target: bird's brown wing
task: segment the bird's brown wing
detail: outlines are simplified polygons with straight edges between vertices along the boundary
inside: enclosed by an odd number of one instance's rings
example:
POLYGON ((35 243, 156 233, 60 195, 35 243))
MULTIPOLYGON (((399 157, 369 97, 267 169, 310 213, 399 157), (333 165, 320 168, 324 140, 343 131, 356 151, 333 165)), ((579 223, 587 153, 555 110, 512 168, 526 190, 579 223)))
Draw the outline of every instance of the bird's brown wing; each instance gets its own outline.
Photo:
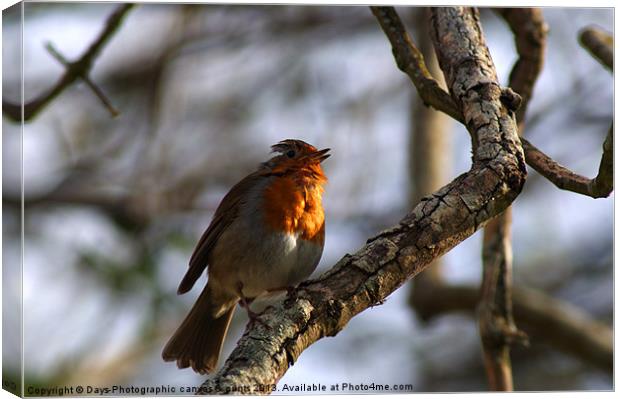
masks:
POLYGON ((208 265, 209 260, 209 256, 216 244, 219 237, 238 215, 239 208, 242 204, 248 191, 256 184, 258 180, 267 177, 263 170, 260 170, 247 176, 234 186, 231 189, 225 196, 218 207, 210 224, 198 242, 190 259, 189 265, 189 269, 182 280, 178 288, 178 294, 182 294, 190 290, 208 265))

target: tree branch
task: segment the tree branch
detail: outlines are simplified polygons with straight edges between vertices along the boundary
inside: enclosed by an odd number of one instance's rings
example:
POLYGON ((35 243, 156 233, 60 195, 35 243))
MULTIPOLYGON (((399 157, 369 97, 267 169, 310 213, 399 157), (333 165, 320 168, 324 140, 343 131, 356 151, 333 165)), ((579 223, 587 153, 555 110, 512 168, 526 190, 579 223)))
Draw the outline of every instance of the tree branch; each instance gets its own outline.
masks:
POLYGON ((580 31, 579 40, 583 47, 587 49, 594 58, 595 58, 603 65, 613 72, 613 36, 597 27, 590 27, 580 31))
MULTIPOLYGON (((136 232, 146 227, 149 223, 165 214, 180 211, 194 209, 194 202, 204 185, 204 180, 201 173, 197 171, 180 177, 170 186, 163 186, 156 190, 145 190, 134 183, 134 190, 127 193, 115 193, 97 189, 93 189, 93 185, 76 184, 73 173, 68 174, 55 188, 44 194, 25 198, 23 203, 30 209, 43 206, 57 206, 61 205, 93 207, 106 214, 120 226, 136 232)), ((4 205, 20 209, 22 199, 19 195, 4 194, 2 199, 4 205)), ((81 180, 96 181, 98 177, 88 174, 81 180)))
MULTIPOLYGON (((499 391, 513 391, 513 383, 510 356, 510 347, 512 343, 528 344, 527 336, 516 327, 513 315, 512 292, 512 250, 510 229, 512 220, 512 207, 509 208, 485 226, 482 253, 483 273, 480 301, 478 307, 478 321, 486 370, 491 390, 499 391)), ((519 57, 511 72, 509 86, 520 95, 520 107, 515 111, 520 133, 523 129, 525 112, 533 91, 535 83, 543 65, 546 39, 546 27, 540 9, 526 8, 510 9, 506 8, 499 11, 513 32, 519 57)))
MULTIPOLYGON (((409 76, 423 101, 460 122, 465 123, 462 114, 449 94, 445 92, 431 76, 425 64, 423 56, 411 40, 395 10, 389 7, 370 7, 392 45, 392 50, 399 68, 409 76)), ((523 122, 536 77, 540 71, 544 62, 545 40, 547 29, 539 9, 531 9, 517 8, 498 11, 514 31, 519 58, 511 73, 510 80, 512 89, 521 95, 521 106, 515 107, 519 123, 523 122)), ((587 187, 590 180, 580 176, 561 166, 528 142, 524 138, 522 142, 527 164, 549 179, 560 188, 595 197, 607 197, 613 189, 613 182, 610 190, 605 194, 608 186, 601 181, 597 182, 596 189, 592 194, 587 187)), ((610 148, 611 156, 613 160, 613 148, 610 148)))
POLYGON ((484 361, 490 387, 493 391, 513 391, 513 386, 512 372, 510 358, 510 346, 515 343, 528 344, 527 336, 516 327, 513 315, 512 282, 512 252, 510 228, 512 215, 511 208, 509 208, 485 226, 484 232, 482 256, 483 264, 483 278, 481 288, 481 294, 477 312, 479 329, 482 343, 484 361))
MULTIPOLYGON (((513 287, 513 306, 514 316, 524 328, 532 336, 532 342, 541 341, 566 353, 589 362, 604 371, 609 373, 613 372, 613 333, 611 329, 602 323, 592 318, 582 310, 570 304, 552 297, 540 291, 523 287, 513 287)), ((446 313, 457 312, 474 312, 479 301, 480 292, 476 287, 465 285, 454 285, 442 284, 434 287, 432 297, 428 296, 423 306, 424 312, 420 315, 427 321, 446 313)))
POLYGON ((463 122, 462 114, 448 93, 444 91, 433 77, 426 66, 422 52, 417 48, 411 39, 397 13, 392 7, 374 7, 370 6, 371 10, 377 19, 381 27, 391 43, 393 52, 398 68, 409 76, 425 104, 445 113, 457 120, 463 122))
MULTIPOLYGON (((529 165, 559 188, 595 198, 604 198, 609 196, 613 190, 613 124, 612 122, 603 145, 603 151, 597 176, 591 179, 577 174, 558 163, 525 139, 521 139, 526 160, 529 165)), ((580 36, 580 41, 585 48, 604 65, 613 71, 613 38, 596 28, 591 27, 583 30, 580 36)))
POLYGON ((467 8, 441 8, 433 11, 433 38, 440 62, 444 67, 448 85, 462 112, 475 144, 472 169, 421 202, 396 226, 372 238, 356 254, 345 256, 330 270, 317 279, 305 282, 284 300, 265 310, 260 317, 262 322, 250 324, 222 369, 202 385, 202 393, 229 392, 234 389, 243 389, 246 393, 259 391, 260 387, 276 383, 306 348, 325 336, 333 336, 343 329, 352 317, 370 307, 378 304, 410 278, 422 271, 428 264, 467 238, 491 218, 505 209, 519 194, 525 180, 525 165, 518 138, 515 120, 499 99, 501 95, 494 68, 480 29, 477 12, 467 8))
POLYGON ((522 102, 516 113, 517 120, 520 124, 524 119, 535 83, 543 67, 546 44, 546 36, 548 29, 543 17, 542 10, 537 8, 500 8, 496 10, 507 23, 514 34, 515 44, 519 57, 512 69, 509 79, 509 86, 521 96, 522 102))
MULTIPOLYGON (((110 101, 103 92, 90 78, 87 70, 86 72, 82 72, 77 76, 82 79, 93 92, 102 103, 114 118, 119 115, 119 111, 112 105, 110 101)), ((57 50, 55 48, 51 42, 46 43, 46 48, 50 54, 64 66, 69 70, 73 67, 70 62, 66 60, 64 56, 57 50)))
POLYGON ((565 190, 588 196, 594 198, 605 198, 609 196, 613 190, 613 123, 609 129, 605 140, 602 147, 603 151, 597 176, 591 179, 577 174, 553 160, 524 138, 521 138, 527 163, 539 173, 559 188, 565 190))
MULTIPOLYGON (((117 111, 112 107, 99 88, 90 80, 89 75, 90 71, 95 60, 105 45, 117 30, 125 14, 135 5, 131 4, 124 4, 117 7, 115 11, 108 17, 104 29, 83 55, 77 61, 71 62, 67 62, 49 43, 47 46, 48 50, 57 59, 66 66, 65 72, 53 87, 43 94, 27 103, 23 104, 23 119, 26 121, 33 119, 42 109, 79 78, 83 79, 89 86, 112 114, 114 116, 117 111)), ((22 105, 13 103, 3 100, 2 108, 5 115, 14 121, 22 122, 22 105)))

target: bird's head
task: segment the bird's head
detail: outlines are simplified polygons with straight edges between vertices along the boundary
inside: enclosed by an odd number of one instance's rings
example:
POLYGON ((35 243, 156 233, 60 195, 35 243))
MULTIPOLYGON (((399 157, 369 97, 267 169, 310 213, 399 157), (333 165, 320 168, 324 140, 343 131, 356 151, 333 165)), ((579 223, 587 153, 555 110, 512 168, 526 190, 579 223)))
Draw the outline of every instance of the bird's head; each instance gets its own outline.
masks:
POLYGON ((321 163, 330 156, 329 152, 329 148, 318 150, 313 146, 301 140, 293 139, 287 139, 271 146, 273 152, 278 154, 264 164, 269 167, 273 173, 299 173, 302 175, 319 180, 322 182, 327 180, 321 168, 321 163))

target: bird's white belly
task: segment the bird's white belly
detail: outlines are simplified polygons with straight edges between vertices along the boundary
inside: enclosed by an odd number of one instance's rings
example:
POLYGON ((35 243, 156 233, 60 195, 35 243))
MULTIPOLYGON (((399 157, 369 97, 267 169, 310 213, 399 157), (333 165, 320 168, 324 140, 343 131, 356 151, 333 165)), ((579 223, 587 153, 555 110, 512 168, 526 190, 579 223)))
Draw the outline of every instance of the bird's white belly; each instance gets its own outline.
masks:
POLYGON ((240 287, 244 297, 251 298, 264 294, 267 290, 282 289, 296 285, 308 277, 315 269, 322 254, 322 246, 317 243, 302 239, 298 234, 291 234, 283 232, 273 232, 268 228, 255 224, 251 226, 241 222, 232 224, 224 233, 214 249, 213 259, 218 259, 217 264, 211 264, 209 275, 217 275, 218 284, 228 291, 233 291, 238 295, 240 287), (215 269, 217 273, 211 273, 215 269))
POLYGON ((263 261, 252 265, 246 270, 239 270, 238 275, 243 285, 243 293, 249 297, 253 297, 269 289, 285 288, 296 285, 309 276, 314 270, 320 258, 322 248, 314 243, 301 239, 296 235, 284 233, 272 233, 263 237, 262 253, 257 254, 259 259, 263 261))

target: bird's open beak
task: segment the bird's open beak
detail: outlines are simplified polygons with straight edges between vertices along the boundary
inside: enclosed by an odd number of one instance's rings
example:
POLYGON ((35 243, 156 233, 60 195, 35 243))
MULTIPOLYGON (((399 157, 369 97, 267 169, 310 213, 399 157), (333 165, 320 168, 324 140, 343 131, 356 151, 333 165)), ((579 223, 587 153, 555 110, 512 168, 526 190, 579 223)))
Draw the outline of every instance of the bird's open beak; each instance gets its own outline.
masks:
POLYGON ((317 160, 320 162, 321 162, 330 157, 331 154, 327 154, 330 150, 330 148, 327 148, 313 153, 311 154, 312 158, 317 160))

